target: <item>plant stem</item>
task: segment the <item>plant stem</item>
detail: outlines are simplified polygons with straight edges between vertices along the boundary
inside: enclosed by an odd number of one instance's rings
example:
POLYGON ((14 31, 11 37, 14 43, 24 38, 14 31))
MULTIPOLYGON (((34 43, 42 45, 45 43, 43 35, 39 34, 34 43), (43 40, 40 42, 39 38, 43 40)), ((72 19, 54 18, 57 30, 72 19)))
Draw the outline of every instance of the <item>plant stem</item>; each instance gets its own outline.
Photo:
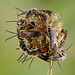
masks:
POLYGON ((52 59, 49 63, 48 61, 48 66, 47 75, 52 75, 52 67, 51 69, 52 63, 52 59))

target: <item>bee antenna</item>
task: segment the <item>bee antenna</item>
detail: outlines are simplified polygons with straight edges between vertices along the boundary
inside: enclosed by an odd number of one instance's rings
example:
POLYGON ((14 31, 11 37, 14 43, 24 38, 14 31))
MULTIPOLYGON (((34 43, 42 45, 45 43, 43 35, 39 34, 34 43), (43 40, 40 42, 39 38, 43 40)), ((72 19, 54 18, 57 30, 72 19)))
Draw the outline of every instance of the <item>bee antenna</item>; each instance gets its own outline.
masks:
POLYGON ((72 43, 65 51, 65 52, 69 50, 69 48, 74 44, 72 43))
POLYGON ((30 68, 31 65, 35 57, 33 57, 28 68, 30 68))
POLYGON ((10 30, 5 30, 5 31, 13 34, 17 34, 17 33, 9 31, 10 30))
POLYGON ((16 36, 15 34, 14 36, 12 36, 4 40, 6 41, 16 36))
POLYGON ((61 66, 57 58, 57 62, 60 68, 61 68, 61 66))
POLYGON ((20 10, 18 11, 24 12, 24 11, 16 7, 14 8, 18 10, 20 10))

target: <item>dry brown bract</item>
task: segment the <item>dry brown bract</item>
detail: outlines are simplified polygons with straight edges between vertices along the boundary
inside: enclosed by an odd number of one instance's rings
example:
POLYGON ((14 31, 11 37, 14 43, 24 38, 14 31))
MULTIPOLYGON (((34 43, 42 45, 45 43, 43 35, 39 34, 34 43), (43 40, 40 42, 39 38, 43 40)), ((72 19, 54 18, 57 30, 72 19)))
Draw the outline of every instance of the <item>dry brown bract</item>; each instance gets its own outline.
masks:
MULTIPOLYGON (((36 57, 34 56, 36 56, 48 62, 51 60, 53 61, 57 61, 61 59, 64 60, 66 57, 65 50, 64 52, 63 45, 64 45, 67 34, 67 30, 62 29, 62 24, 63 26, 62 22, 59 21, 60 16, 58 15, 60 14, 56 14, 52 15, 52 11, 44 10, 39 10, 35 8, 28 10, 27 12, 23 14, 18 16, 18 20, 17 23, 18 27, 17 30, 17 34, 19 42, 19 45, 21 49, 22 49, 24 53, 26 53, 30 56, 36 57)), ((26 61, 26 58, 25 59, 26 61)))

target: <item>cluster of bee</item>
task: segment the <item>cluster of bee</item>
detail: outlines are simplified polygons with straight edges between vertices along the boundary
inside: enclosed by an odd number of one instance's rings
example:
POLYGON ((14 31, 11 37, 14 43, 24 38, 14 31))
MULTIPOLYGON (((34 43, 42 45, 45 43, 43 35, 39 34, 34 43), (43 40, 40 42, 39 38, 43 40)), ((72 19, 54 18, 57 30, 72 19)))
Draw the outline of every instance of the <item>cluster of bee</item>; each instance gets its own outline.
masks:
POLYGON ((35 8, 29 9, 31 10, 25 11, 25 12, 17 8, 16 9, 21 11, 22 12, 21 14, 17 14, 18 18, 18 20, 16 22, 18 26, 17 27, 17 35, 19 43, 19 47, 23 50, 23 53, 18 60, 19 62, 22 61, 23 64, 25 61, 30 59, 33 58, 29 66, 29 68, 34 58, 37 57, 43 60, 48 62, 52 61, 54 61, 52 62, 57 61, 60 67, 61 67, 58 61, 59 60, 64 60, 66 57, 66 53, 64 53, 68 50, 65 50, 65 52, 63 48, 67 34, 67 30, 63 29, 62 28, 63 23, 59 21, 60 16, 61 15, 57 14, 52 15, 52 11, 46 10, 39 10, 35 8), (24 54, 24 57, 21 59, 21 58, 24 54), (27 57, 30 56, 29 58, 27 57))

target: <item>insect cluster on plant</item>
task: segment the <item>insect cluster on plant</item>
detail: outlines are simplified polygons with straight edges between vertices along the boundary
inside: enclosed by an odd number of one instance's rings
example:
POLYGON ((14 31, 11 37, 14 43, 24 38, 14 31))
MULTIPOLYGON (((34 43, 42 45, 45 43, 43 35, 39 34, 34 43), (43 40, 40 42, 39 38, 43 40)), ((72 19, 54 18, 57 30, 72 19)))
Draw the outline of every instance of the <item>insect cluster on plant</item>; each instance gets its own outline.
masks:
MULTIPOLYGON (((25 11, 25 12, 20 9, 16 8, 16 9, 21 11, 23 13, 18 14, 17 12, 17 21, 7 21, 10 22, 16 22, 17 24, 17 35, 19 43, 19 47, 23 50, 23 53, 18 60, 19 62, 22 61, 23 64, 26 60, 32 59, 30 58, 34 57, 33 58, 29 66, 29 68, 34 58, 37 57, 45 61, 50 62, 52 59, 53 63, 55 61, 57 61, 60 67, 61 67, 58 61, 59 60, 64 60, 66 57, 66 52, 68 49, 64 51, 63 46, 64 46, 67 35, 67 30, 63 29, 62 28, 63 23, 59 20, 60 16, 61 15, 57 14, 52 15, 52 11, 46 10, 38 10, 37 8, 33 8, 27 11, 25 11), (24 57, 21 59, 21 58, 24 54, 24 57), (30 56, 29 58, 27 57, 30 56)), ((69 49, 71 47, 70 45, 69 49)))

